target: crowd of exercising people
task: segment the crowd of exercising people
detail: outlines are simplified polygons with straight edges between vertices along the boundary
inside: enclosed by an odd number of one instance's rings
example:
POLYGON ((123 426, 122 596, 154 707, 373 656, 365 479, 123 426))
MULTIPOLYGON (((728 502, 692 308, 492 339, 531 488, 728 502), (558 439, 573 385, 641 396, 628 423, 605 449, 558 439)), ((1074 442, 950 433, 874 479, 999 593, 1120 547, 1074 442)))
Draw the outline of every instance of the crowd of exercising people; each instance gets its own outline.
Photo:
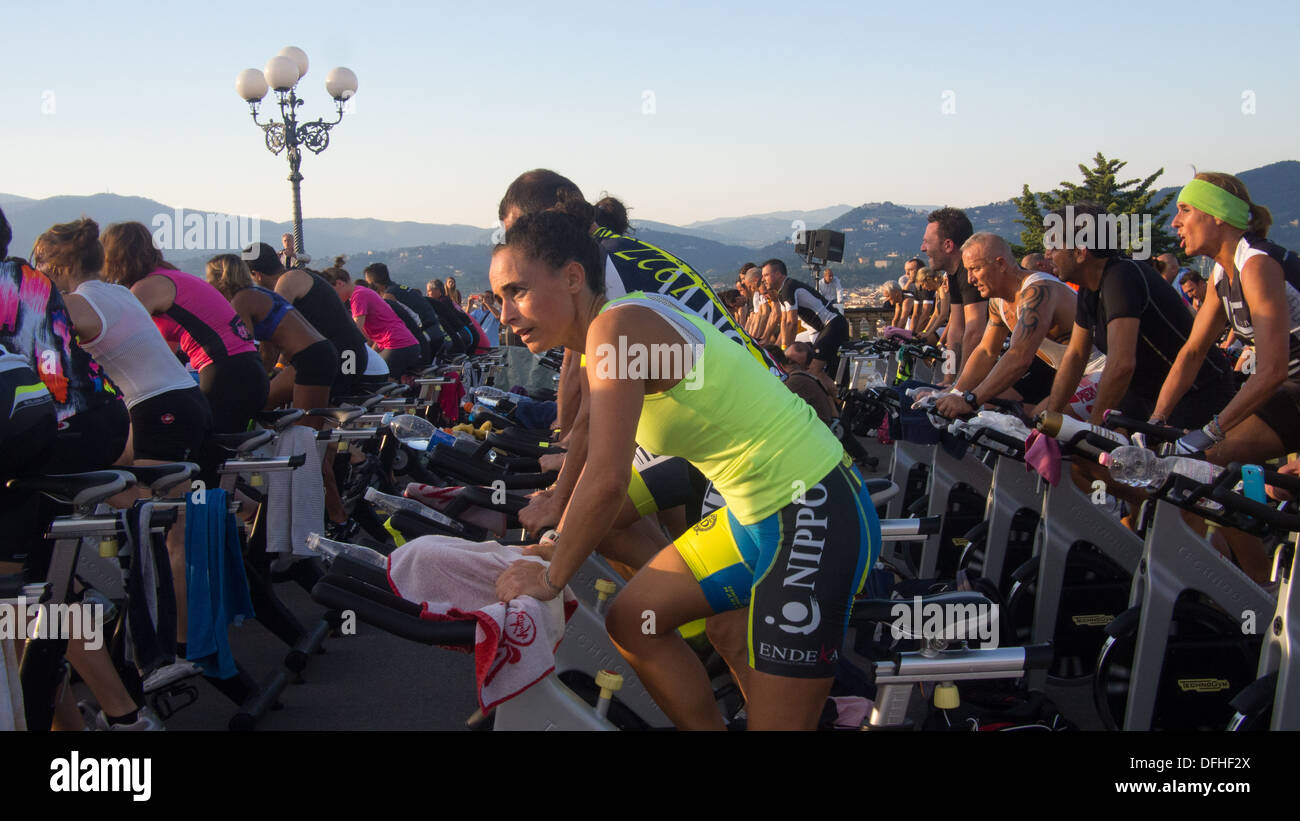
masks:
MULTIPOLYGON (((627 566, 631 579, 608 612, 608 633, 676 727, 717 730, 723 727, 704 666, 676 629, 700 620, 743 691, 750 729, 814 728, 828 695, 853 603, 881 549, 879 525, 862 476, 827 422, 837 411, 832 375, 850 328, 832 292, 793 279, 780 259, 747 265, 721 298, 683 259, 631 236, 624 206, 610 197, 591 205, 572 181, 552 171, 535 169, 512 182, 498 208, 505 235, 491 257, 491 290, 478 309, 536 355, 563 346, 557 426, 566 449, 555 484, 532 498, 519 519, 532 532, 557 531, 530 551, 549 561, 514 563, 498 579, 499 598, 555 598, 594 550, 627 566), (726 505, 701 517, 652 510, 639 495, 647 466, 675 458, 704 476, 726 505), (681 372, 638 372, 608 360, 637 346, 681 349, 681 372), (813 330, 811 343, 795 341, 801 321, 813 330)), ((210 434, 246 430, 255 411, 278 407, 317 408, 369 381, 407 377, 443 354, 487 350, 493 343, 442 282, 429 282, 428 299, 392 281, 386 266, 372 264, 355 280, 339 261, 321 272, 292 267, 267 244, 211 259, 202 279, 170 266, 139 222, 99 227, 84 218, 46 230, 26 260, 5 257, 0 278, 0 344, 36 375, 25 396, 48 392, 58 430, 24 438, 13 434, 45 424, 15 400, 6 437, 32 451, 6 460, 5 473, 70 473, 130 462, 194 461, 211 466, 210 434)), ((917 259, 887 295, 896 308, 891 325, 951 350, 937 410, 955 418, 1000 397, 1098 422, 1107 408, 1187 429, 1177 448, 1219 464, 1285 459, 1300 443, 1300 259, 1266 239, 1271 217, 1233 176, 1202 173, 1181 190, 1173 223, 1184 254, 1215 260, 1208 281, 1184 275, 1177 288, 1147 263, 1095 243, 1052 243, 1025 269, 1002 236, 976 232, 960 209, 931 212, 917 259), (1225 344, 1250 364, 1234 373, 1225 344)), ((0 556, 0 570, 44 578, 46 506, 6 489, 0 509, 11 536, 0 556)), ((1221 549, 1261 582, 1268 566, 1262 543, 1226 534, 1221 549)), ((151 723, 124 693, 106 685, 100 699, 108 727, 151 723)), ((332 532, 346 539, 349 527, 326 459, 322 467, 332 532)), ((69 659, 90 682, 99 661, 69 644, 69 659)), ((184 531, 167 539, 178 578, 184 578, 184 531)), ((7 254, 9 228, 0 215, 0 258, 7 254)), ((1073 213, 1100 216, 1101 210, 1077 203, 1073 213)))
MULTIPOLYGON (((306 409, 330 406, 332 396, 347 396, 417 371, 438 355, 483 351, 491 347, 475 320, 450 301, 442 282, 436 298, 427 298, 392 282, 383 263, 367 266, 364 283, 353 283, 341 259, 324 272, 284 268, 280 257, 266 244, 211 258, 202 278, 178 270, 163 257, 147 227, 138 222, 115 223, 102 232, 90 218, 53 226, 38 237, 29 260, 7 257, 11 228, 0 211, 0 289, 4 302, 0 342, 6 361, 23 369, 10 371, 5 480, 24 475, 85 472, 123 464, 198 463, 211 483, 221 455, 211 435, 247 431, 254 413, 286 405, 306 409)), ((0 488, 0 512, 9 536, 0 555, 0 575, 22 571, 31 579, 44 579, 50 556, 42 535, 58 509, 37 494, 0 488)), ((72 641, 67 657, 96 692, 109 727, 154 727, 158 720, 129 699, 102 651, 92 655, 72 641)), ((178 612, 179 655, 183 658, 186 635, 185 529, 177 524, 167 535, 178 612)), ((346 537, 357 528, 344 512, 328 458, 321 462, 329 532, 346 537)), ((320 427, 319 417, 303 422, 320 427)))

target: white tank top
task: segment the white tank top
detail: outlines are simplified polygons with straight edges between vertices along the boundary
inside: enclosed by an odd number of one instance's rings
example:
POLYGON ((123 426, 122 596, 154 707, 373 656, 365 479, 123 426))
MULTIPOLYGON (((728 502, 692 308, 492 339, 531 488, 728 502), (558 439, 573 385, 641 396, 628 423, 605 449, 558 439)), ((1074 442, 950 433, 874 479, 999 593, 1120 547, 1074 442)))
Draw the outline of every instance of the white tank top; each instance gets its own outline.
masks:
MULTIPOLYGON (((1054 369, 1058 370, 1068 348, 1068 344, 1055 341, 1049 337, 1044 337, 1038 349, 1039 355, 1054 369)), ((1069 288, 1055 276, 1041 272, 1031 272, 1022 282, 1020 293, 1033 284, 1040 282, 1054 283, 1069 288)), ((1105 366, 1105 355, 1094 347, 1085 368, 1085 374, 1101 373, 1105 366)), ((1000 298, 992 297, 991 301, 1007 327, 1014 327, 1006 312, 1006 301, 1000 298)))
POLYGON ((168 391, 193 389, 196 384, 165 341, 150 315, 135 295, 125 287, 96 280, 81 283, 74 293, 84 298, 100 319, 101 333, 92 340, 81 339, 81 345, 107 373, 123 392, 128 407, 168 391))

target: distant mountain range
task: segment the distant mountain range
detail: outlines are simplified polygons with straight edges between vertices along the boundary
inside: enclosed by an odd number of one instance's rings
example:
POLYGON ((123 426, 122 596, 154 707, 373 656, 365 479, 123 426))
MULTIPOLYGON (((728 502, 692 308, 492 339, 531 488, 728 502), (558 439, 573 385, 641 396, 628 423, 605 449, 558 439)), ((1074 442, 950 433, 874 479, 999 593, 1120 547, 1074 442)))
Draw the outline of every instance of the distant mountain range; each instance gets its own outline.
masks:
MULTIPOLYGON (((730 285, 741 263, 775 257, 785 260, 794 274, 804 264, 794 253, 790 238, 799 219, 810 229, 824 227, 846 233, 845 263, 833 266, 849 286, 878 283, 901 272, 902 262, 918 253, 930 206, 907 206, 875 201, 856 207, 840 205, 809 211, 786 211, 700 221, 681 226, 633 218, 636 236, 672 251, 718 284, 730 285)), ((304 236, 315 267, 328 267, 336 255, 348 255, 347 267, 355 273, 371 262, 385 262, 396 279, 422 288, 425 280, 456 275, 462 294, 486 288, 492 229, 465 225, 445 225, 365 219, 305 218, 304 236)), ((104 226, 113 222, 135 220, 154 228, 166 225, 179 230, 166 254, 175 265, 198 274, 211 255, 249 241, 253 228, 246 221, 242 234, 205 211, 180 211, 170 206, 145 198, 103 194, 34 199, 0 193, 0 203, 15 231, 10 253, 26 256, 39 233, 53 224, 88 215, 104 226), (186 224, 197 222, 205 227, 197 233, 185 234, 186 224), (209 239, 205 231, 215 225, 218 235, 209 239), (210 239, 230 239, 216 249, 210 239)), ((1269 206, 1275 220, 1270 238, 1287 247, 1300 249, 1300 161, 1285 161, 1239 173, 1255 201, 1269 206)), ((1019 237, 1018 212, 1010 199, 965 209, 977 231, 986 230, 1014 239, 1019 237)), ((278 248, 281 234, 292 230, 289 223, 258 222, 260 239, 278 248)))

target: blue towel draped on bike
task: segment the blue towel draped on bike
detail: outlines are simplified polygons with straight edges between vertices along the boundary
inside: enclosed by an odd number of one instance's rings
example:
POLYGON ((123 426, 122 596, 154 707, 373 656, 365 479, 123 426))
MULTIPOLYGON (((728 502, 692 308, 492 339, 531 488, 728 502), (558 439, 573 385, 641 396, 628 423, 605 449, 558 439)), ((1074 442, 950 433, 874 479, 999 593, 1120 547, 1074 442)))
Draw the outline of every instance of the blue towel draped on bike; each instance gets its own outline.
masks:
POLYGON ((219 488, 202 491, 201 502, 196 504, 194 492, 187 497, 186 514, 186 543, 188 610, 188 659, 202 665, 206 676, 223 679, 231 678, 238 673, 228 639, 227 628, 255 615, 244 570, 237 521, 228 508, 227 492, 219 488))

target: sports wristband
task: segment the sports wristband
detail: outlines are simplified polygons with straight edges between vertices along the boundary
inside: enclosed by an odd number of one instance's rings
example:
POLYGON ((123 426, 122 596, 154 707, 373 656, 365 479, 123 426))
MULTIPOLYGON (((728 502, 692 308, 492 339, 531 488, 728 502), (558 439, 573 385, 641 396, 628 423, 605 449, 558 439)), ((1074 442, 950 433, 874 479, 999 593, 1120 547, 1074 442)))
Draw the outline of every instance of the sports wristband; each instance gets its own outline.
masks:
POLYGON ((1225 436, 1219 422, 1219 416, 1217 413, 1210 422, 1206 424, 1202 430, 1216 442, 1222 442, 1225 436))
POLYGON ((554 529, 550 529, 543 533, 538 542, 542 544, 556 545, 560 536, 559 532, 554 529))
POLYGON ((558 586, 553 583, 550 577, 550 566, 548 565, 544 571, 544 576, 543 580, 547 587, 557 595, 561 594, 563 591, 563 586, 558 586))

